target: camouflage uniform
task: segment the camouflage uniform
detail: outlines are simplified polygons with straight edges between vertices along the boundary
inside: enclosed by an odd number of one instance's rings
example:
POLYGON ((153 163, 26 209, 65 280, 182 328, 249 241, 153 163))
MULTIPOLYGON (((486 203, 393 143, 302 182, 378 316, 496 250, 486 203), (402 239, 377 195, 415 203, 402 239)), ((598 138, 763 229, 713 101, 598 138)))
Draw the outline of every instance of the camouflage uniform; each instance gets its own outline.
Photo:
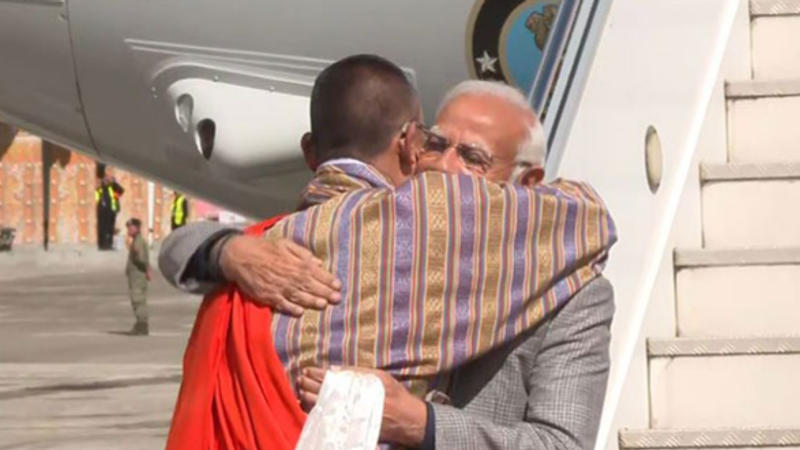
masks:
POLYGON ((126 266, 126 275, 128 279, 130 299, 134 314, 136 318, 136 322, 133 332, 147 335, 148 329, 148 317, 146 299, 147 288, 148 284, 147 275, 149 268, 149 255, 147 245, 141 234, 137 234, 131 243, 129 250, 129 254, 126 266))

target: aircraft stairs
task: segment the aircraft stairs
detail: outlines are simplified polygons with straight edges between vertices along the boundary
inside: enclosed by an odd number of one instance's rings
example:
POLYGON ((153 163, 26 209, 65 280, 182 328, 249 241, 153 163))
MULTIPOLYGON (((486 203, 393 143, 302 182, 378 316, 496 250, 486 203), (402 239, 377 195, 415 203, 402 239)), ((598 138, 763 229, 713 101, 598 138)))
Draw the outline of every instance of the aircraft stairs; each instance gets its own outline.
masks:
POLYGON ((800 448, 800 0, 750 0, 752 80, 731 80, 726 83, 728 146, 726 164, 704 164, 700 166, 703 248, 674 250, 676 337, 669 339, 648 339, 649 429, 619 431, 620 449, 647 449, 800 448))

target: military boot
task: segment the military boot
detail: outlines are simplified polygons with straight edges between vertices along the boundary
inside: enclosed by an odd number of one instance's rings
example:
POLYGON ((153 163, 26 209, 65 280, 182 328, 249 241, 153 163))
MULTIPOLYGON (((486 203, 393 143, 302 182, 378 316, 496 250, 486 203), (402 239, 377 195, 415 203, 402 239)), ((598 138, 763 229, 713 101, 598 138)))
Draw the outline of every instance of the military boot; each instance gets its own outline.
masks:
POLYGON ((131 331, 131 335, 136 335, 145 336, 149 334, 149 325, 147 321, 137 321, 133 327, 131 331))

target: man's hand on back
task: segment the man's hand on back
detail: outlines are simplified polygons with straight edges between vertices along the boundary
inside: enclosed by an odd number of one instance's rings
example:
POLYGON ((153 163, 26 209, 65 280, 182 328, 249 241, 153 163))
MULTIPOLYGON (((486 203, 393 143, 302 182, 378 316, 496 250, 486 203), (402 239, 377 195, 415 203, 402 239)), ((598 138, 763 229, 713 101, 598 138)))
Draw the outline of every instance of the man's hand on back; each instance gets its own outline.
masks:
POLYGON ((239 235, 229 239, 222 248, 220 256, 220 267, 225 279, 238 285, 240 289, 254 300, 288 314, 301 315, 306 308, 321 309, 328 305, 338 303, 341 298, 341 283, 322 267, 322 262, 307 249, 285 239, 270 241, 255 236, 239 235))

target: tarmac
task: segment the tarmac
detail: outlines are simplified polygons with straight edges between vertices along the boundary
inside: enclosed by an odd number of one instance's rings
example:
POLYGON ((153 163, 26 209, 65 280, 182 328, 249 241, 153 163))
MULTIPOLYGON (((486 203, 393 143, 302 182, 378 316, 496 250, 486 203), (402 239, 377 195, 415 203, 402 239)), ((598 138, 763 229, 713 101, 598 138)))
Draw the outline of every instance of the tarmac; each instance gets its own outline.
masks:
MULTIPOLYGON (((148 292, 151 336, 143 337, 126 335, 133 322, 124 269, 126 255, 124 251, 100 252, 90 248, 60 248, 46 253, 38 249, 24 249, 0 253, 0 450, 19 449, 156 449, 164 447, 173 405, 179 388, 181 359, 200 299, 177 291, 156 275, 148 292)), ((150 263, 155 263, 157 253, 153 250, 150 263)))

